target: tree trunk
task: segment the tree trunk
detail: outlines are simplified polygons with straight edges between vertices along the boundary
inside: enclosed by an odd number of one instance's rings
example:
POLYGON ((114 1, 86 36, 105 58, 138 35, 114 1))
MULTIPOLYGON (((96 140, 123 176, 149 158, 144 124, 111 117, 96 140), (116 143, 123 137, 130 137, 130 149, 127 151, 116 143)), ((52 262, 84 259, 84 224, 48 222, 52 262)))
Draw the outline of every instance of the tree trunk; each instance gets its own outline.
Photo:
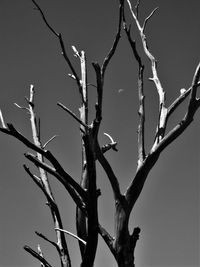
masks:
POLYGON ((115 206, 116 210, 115 211, 115 239, 114 246, 116 254, 115 256, 119 267, 132 267, 134 266, 134 262, 133 249, 131 245, 131 236, 130 236, 128 228, 129 214, 127 210, 127 209, 124 196, 120 201, 116 201, 115 206))
POLYGON ((114 245, 115 255, 114 255, 118 265, 118 267, 135 267, 134 258, 134 253, 136 245, 136 243, 139 238, 140 228, 138 227, 134 228, 132 235, 131 233, 130 235, 128 227, 130 212, 126 198, 123 195, 120 200, 115 202, 115 238, 114 245))

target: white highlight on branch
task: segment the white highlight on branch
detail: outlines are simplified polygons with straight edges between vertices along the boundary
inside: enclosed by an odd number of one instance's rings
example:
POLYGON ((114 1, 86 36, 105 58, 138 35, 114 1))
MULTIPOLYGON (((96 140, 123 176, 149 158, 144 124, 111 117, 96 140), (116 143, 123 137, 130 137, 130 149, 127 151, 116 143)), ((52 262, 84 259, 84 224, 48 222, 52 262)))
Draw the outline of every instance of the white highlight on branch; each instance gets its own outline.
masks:
POLYGON ((86 241, 85 241, 74 234, 66 230, 61 229, 59 228, 55 228, 55 230, 63 232, 75 238, 81 242, 85 245, 86 245, 86 241))
POLYGON ((72 74, 69 73, 68 76, 73 79, 76 80, 76 77, 72 74))
POLYGON ((72 46, 72 50, 73 50, 75 54, 73 55, 76 57, 80 57, 80 53, 78 51, 75 46, 72 45, 71 48, 72 46))
POLYGON ((16 103, 14 103, 14 104, 17 108, 22 109, 29 111, 30 110, 26 107, 21 106, 16 103))
POLYGON ((3 128, 7 128, 3 118, 3 115, 1 109, 0 110, 0 120, 3 128))
POLYGON ((187 91, 185 90, 187 89, 184 88, 180 89, 180 93, 181 95, 185 93, 187 91))
MULTIPOLYGON (((38 253, 42 258, 44 258, 40 245, 39 243, 37 247, 38 253)), ((41 267, 45 267, 45 266, 41 261, 41 267)))
POLYGON ((52 140, 53 140, 57 137, 59 136, 57 135, 55 135, 49 139, 43 146, 44 149, 52 140))
POLYGON ((104 135, 105 135, 110 139, 111 143, 111 144, 115 144, 115 142, 113 138, 107 133, 104 133, 104 135))

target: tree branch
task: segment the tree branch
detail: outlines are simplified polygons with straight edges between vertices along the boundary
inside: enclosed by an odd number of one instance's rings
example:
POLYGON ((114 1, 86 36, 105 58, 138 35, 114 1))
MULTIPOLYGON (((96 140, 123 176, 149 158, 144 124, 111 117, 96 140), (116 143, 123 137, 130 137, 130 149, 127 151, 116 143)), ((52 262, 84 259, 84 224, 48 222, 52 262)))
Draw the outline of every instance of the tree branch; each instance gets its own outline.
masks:
POLYGON ((104 60, 103 64, 101 68, 101 72, 103 78, 105 73, 105 72, 108 65, 111 59, 115 52, 121 36, 121 26, 124 7, 124 0, 120 0, 119 14, 119 18, 118 27, 117 33, 112 47, 108 54, 104 60))
POLYGON ((188 97, 191 92, 192 87, 191 87, 184 92, 184 93, 179 95, 168 108, 168 112, 167 117, 169 118, 171 114, 175 111, 180 104, 188 97))
POLYGON ((119 150, 115 147, 117 146, 117 142, 115 142, 111 136, 109 134, 105 133, 103 134, 109 137, 107 138, 109 138, 111 142, 108 144, 104 145, 101 149, 101 150, 103 154, 109 150, 112 149, 117 152, 119 150))
POLYGON ((98 145, 98 147, 96 151, 96 156, 98 161, 99 161, 105 172, 106 173, 111 185, 113 191, 114 197, 115 200, 119 200, 120 202, 121 196, 120 188, 118 180, 113 171, 109 163, 103 154, 101 150, 98 145))
POLYGON ((32 0, 33 4, 35 5, 37 9, 40 13, 44 22, 49 30, 58 38, 60 44, 61 50, 61 52, 64 58, 72 72, 72 73, 76 80, 79 89, 81 92, 81 87, 80 80, 70 60, 68 56, 67 55, 63 39, 61 33, 59 33, 56 31, 54 29, 48 22, 44 14, 44 13, 40 7, 35 0, 32 0))
MULTIPOLYGON (((35 92, 34 87, 32 84, 30 87, 30 97, 28 102, 29 104, 29 108, 28 108, 30 115, 31 126, 33 138, 33 141, 36 146, 42 149, 43 147, 40 140, 39 133, 38 135, 39 129, 37 129, 37 123, 36 115, 34 111, 34 105, 35 107, 34 100, 34 94, 35 92)), ((39 168, 39 169, 41 180, 45 188, 45 189, 52 199, 54 199, 51 189, 46 172, 41 168, 39 168)), ((37 157, 39 161, 44 162, 44 157, 41 153, 37 153, 37 157)))
POLYGON ((139 13, 139 10, 140 0, 138 0, 135 6, 136 12, 136 16, 138 20, 139 13))
POLYGON ((59 102, 56 104, 68 113, 78 122, 87 129, 90 127, 87 125, 75 115, 72 111, 62 104, 62 103, 59 102))
MULTIPOLYGON (((43 192, 47 199, 54 223, 54 227, 63 227, 62 225, 62 221, 59 210, 54 198, 48 178, 47 173, 43 168, 39 167, 40 176, 40 180, 39 182, 36 178, 24 164, 24 167, 27 172, 43 192)), ((35 105, 34 100, 35 92, 34 87, 32 84, 30 87, 30 95, 29 99, 27 99, 29 106, 28 110, 30 114, 31 127, 32 129, 33 141, 35 145, 42 149, 46 148, 44 147, 54 138, 52 138, 43 146, 40 139, 40 125, 37 125, 37 121, 36 116, 34 109, 35 105)), ((57 243, 56 247, 59 254, 60 259, 62 267, 66 267, 71 266, 71 262, 65 237, 62 233, 60 233, 56 232, 57 243)), ((40 162, 45 163, 44 161, 44 157, 41 153, 37 153, 37 158, 40 162)))
POLYGON ((35 164, 36 166, 41 168, 43 169, 58 179, 64 186, 69 193, 72 198, 79 207, 79 208, 84 209, 86 204, 87 203, 83 202, 83 198, 86 202, 86 193, 79 185, 79 184, 74 181, 70 176, 61 174, 60 172, 47 164, 38 160, 35 156, 29 153, 25 153, 25 157, 35 164))
POLYGON ((39 260, 42 264, 44 264, 45 267, 52 267, 52 265, 51 265, 46 261, 44 257, 43 257, 38 253, 32 249, 28 246, 24 246, 24 249, 34 257, 39 260))
POLYGON ((101 72, 101 68, 99 64, 93 62, 92 65, 94 69, 96 74, 96 78, 97 98, 97 102, 95 106, 96 110, 96 122, 97 122, 99 126, 102 119, 102 109, 103 93, 103 80, 101 72))
POLYGON ((57 135, 52 136, 48 141, 46 141, 44 145, 41 146, 44 148, 46 148, 47 145, 57 137, 59 136, 57 135))
POLYGON ((193 115, 194 111, 194 107, 197 101, 196 97, 197 91, 198 85, 199 87, 200 71, 200 61, 198 65, 196 68, 193 78, 191 87, 192 89, 191 88, 191 93, 189 102, 188 111, 188 115, 193 115))
POLYGON ((145 18, 142 28, 144 33, 148 20, 150 20, 150 19, 158 9, 158 7, 156 7, 150 14, 149 16, 145 18))
POLYGON ((159 98, 159 119, 157 127, 156 136, 155 142, 154 145, 155 146, 161 141, 164 135, 166 127, 167 119, 167 109, 165 106, 165 93, 161 84, 157 71, 157 63, 155 58, 151 52, 149 51, 146 39, 144 32, 146 25, 147 21, 150 19, 157 9, 157 8, 153 10, 149 16, 145 19, 143 26, 141 26, 136 15, 135 14, 132 7, 130 0, 127 0, 131 14, 136 23, 141 39, 144 51, 148 59, 150 60, 151 64, 151 68, 153 76, 154 77, 150 78, 154 83, 156 87, 159 98))
MULTIPOLYGON (((39 244, 38 244, 37 248, 38 252, 39 255, 44 258, 43 253, 39 244)), ((45 266, 41 261, 41 267, 45 267, 45 266)))
MULTIPOLYGON (((138 90, 139 106, 139 110, 138 112, 139 116, 138 135, 138 168, 141 166, 146 156, 145 153, 145 107, 144 98, 145 100, 144 93, 143 84, 144 84, 143 80, 144 70, 144 66, 142 62, 141 58, 136 48, 136 43, 132 39, 130 32, 130 27, 128 30, 126 22, 125 17, 123 14, 123 19, 124 29, 126 33, 129 42, 132 49, 133 54, 135 58, 138 63, 138 90)), ((138 9, 139 3, 138 1, 136 8, 138 9)))
MULTIPOLYGON (((88 191, 89 185, 89 174, 90 172, 89 167, 89 163, 86 154, 87 150, 93 149, 89 145, 87 146, 84 140, 84 136, 85 134, 89 134, 90 130, 90 128, 89 127, 85 127, 85 125, 88 125, 88 112, 89 114, 88 105, 88 95, 87 72, 87 65, 86 56, 84 51, 78 52, 74 46, 73 49, 79 58, 80 62, 81 70, 81 84, 82 88, 81 93, 81 105, 79 109, 81 125, 80 126, 81 143, 82 147, 82 162, 81 179, 80 184, 82 188, 86 191, 88 191)), ((76 225, 77 233, 78 237, 82 240, 87 240, 88 234, 88 220, 83 212, 77 206, 76 213, 76 225)), ((85 252, 86 247, 79 239, 79 244, 82 260, 83 260, 85 252)))
POLYGON ((78 240, 85 245, 86 245, 86 241, 85 241, 74 234, 66 230, 61 229, 57 228, 55 228, 55 230, 65 233, 73 237, 78 240))
POLYGON ((54 242, 50 240, 44 235, 43 234, 36 231, 35 230, 35 234, 46 241, 54 246, 58 251, 60 254, 60 251, 58 245, 54 242))
POLYGON ((7 129, 7 127, 4 120, 3 115, 1 109, 0 112, 0 119, 2 127, 2 128, 7 129))
POLYGON ((114 238, 104 229, 106 228, 103 228, 99 223, 99 233, 103 239, 113 255, 114 255, 115 258, 116 256, 116 252, 113 246, 114 240, 114 238))
MULTIPOLYGON (((200 73, 200 64, 198 64, 193 78, 192 85, 185 94, 187 95, 189 91, 195 90, 194 96, 191 96, 189 103, 188 110, 186 114, 179 124, 175 126, 172 130, 168 132, 158 144, 153 146, 150 152, 139 169, 137 171, 135 177, 132 181, 127 190, 125 196, 127 201, 129 205, 129 209, 132 209, 141 192, 147 177, 150 171, 157 161, 159 157, 161 152, 179 136, 182 134, 191 123, 195 114, 197 110, 200 106, 200 100, 196 98, 196 90, 199 85, 200 73)), ((173 104, 170 108, 174 110, 174 105, 178 105, 176 101, 180 104, 183 98, 178 98, 173 104)))
MULTIPOLYGON (((163 139, 162 142, 155 147, 154 148, 153 146, 151 151, 155 151, 160 153, 162 151, 179 136, 184 132, 186 128, 190 125, 197 110, 200 106, 200 100, 196 98, 197 90, 200 84, 199 82, 200 78, 200 63, 199 63, 194 74, 191 87, 185 92, 186 96, 184 94, 184 98, 186 97, 188 93, 190 93, 190 97, 189 102, 188 109, 184 117, 178 125, 177 125, 170 131, 168 133, 163 139)), ((168 114, 171 114, 178 105, 183 101, 181 97, 179 97, 170 107, 168 110, 168 114)))

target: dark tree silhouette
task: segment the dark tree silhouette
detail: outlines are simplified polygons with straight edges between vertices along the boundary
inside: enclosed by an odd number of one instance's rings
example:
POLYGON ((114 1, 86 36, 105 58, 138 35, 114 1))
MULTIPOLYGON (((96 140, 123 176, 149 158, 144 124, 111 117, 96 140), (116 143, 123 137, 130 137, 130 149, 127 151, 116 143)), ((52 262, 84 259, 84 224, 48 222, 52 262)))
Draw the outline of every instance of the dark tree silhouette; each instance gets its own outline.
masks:
MULTIPOLYGON (((82 148, 82 171, 80 183, 63 168, 56 157, 46 148, 48 143, 52 141, 55 136, 43 145, 40 138, 40 122, 35 113, 34 86, 30 85, 30 96, 26 99, 28 107, 22 107, 16 104, 19 108, 27 110, 30 116, 33 140, 29 140, 15 128, 12 124, 4 122, 2 113, 0 114, 2 126, 0 131, 17 139, 37 154, 25 153, 25 157, 39 169, 39 176, 32 173, 28 166, 24 165, 24 169, 44 194, 48 203, 54 224, 56 236, 56 241, 51 241, 44 234, 36 232, 39 237, 52 244, 59 253, 61 267, 71 267, 71 262, 67 244, 65 234, 73 235, 79 241, 81 257, 81 267, 93 267, 98 243, 99 234, 103 239, 114 257, 119 267, 134 267, 134 252, 141 228, 135 227, 132 232, 128 230, 130 215, 139 196, 150 171, 157 162, 162 151, 185 131, 192 122, 195 114, 200 105, 200 100, 197 96, 197 89, 200 84, 200 63, 197 67, 192 79, 191 86, 186 90, 181 90, 180 94, 168 107, 165 102, 165 92, 160 81, 157 69, 157 61, 149 49, 145 32, 147 24, 157 10, 157 7, 146 18, 142 24, 139 20, 140 0, 133 9, 130 1, 119 0, 119 17, 117 31, 113 44, 102 65, 96 62, 92 63, 96 77, 96 96, 95 115, 93 120, 89 122, 89 114, 87 70, 87 62, 85 52, 72 47, 75 57, 80 60, 81 78, 78 74, 66 51, 62 35, 51 26, 46 16, 36 1, 32 0, 33 5, 38 11, 47 27, 59 43, 62 55, 71 72, 70 76, 76 84, 80 95, 80 117, 75 114, 61 103, 57 105, 74 118, 80 125, 80 133, 82 148), (104 79, 107 68, 119 44, 122 30, 124 31, 134 57, 138 64, 138 91, 139 103, 138 148, 138 162, 135 174, 125 193, 121 193, 119 178, 114 172, 105 155, 107 151, 112 150, 117 151, 117 144, 110 135, 106 134, 110 138, 110 143, 103 146, 99 143, 98 135, 102 120, 102 111, 104 79), (137 27, 141 40, 142 50, 149 61, 152 74, 151 80, 154 84, 157 91, 159 102, 159 110, 157 126, 152 146, 147 153, 145 143, 145 114, 144 77, 144 64, 131 34, 131 28, 127 25, 124 7, 125 3, 127 7, 126 11, 130 13, 137 27), (105 172, 112 188, 115 205, 115 214, 114 237, 101 225, 98 215, 98 198, 101 193, 97 186, 98 173, 96 167, 97 160, 105 172), (54 176, 65 188, 77 206, 76 215, 77 236, 65 230, 62 221, 61 215, 50 185, 48 175, 54 176), (166 129, 169 118, 183 102, 187 98, 189 98, 187 109, 184 117, 170 130, 166 134, 166 129)), ((42 266, 51 266, 44 257, 40 248, 36 251, 25 245, 25 250, 40 261, 42 266)))

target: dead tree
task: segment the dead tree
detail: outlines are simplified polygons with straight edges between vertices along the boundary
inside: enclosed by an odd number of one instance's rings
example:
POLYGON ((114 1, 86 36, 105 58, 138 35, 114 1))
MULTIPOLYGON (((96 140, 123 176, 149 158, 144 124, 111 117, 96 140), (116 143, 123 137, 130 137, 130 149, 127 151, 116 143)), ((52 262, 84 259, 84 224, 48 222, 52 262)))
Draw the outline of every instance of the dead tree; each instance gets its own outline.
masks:
MULTIPOLYGON (((46 148, 48 143, 52 141, 55 136, 42 145, 40 134, 40 122, 35 114, 34 85, 30 85, 30 97, 26 99, 27 107, 16 106, 29 112, 30 117, 33 140, 29 140, 10 123, 5 123, 1 112, 1 132, 14 137, 24 144, 28 148, 36 152, 36 154, 25 153, 25 157, 39 169, 39 175, 33 174, 29 168, 24 164, 25 170, 40 189, 46 197, 53 219, 56 236, 56 241, 51 241, 44 234, 36 232, 38 236, 50 243, 56 248, 60 258, 61 267, 71 267, 71 262, 65 237, 66 233, 74 236, 79 242, 82 261, 80 267, 93 267, 98 243, 98 235, 102 237, 115 259, 119 267, 134 267, 134 252, 141 228, 135 227, 131 233, 128 228, 130 215, 139 196, 150 171, 157 162, 162 151, 184 132, 192 122, 195 114, 200 105, 200 100, 197 96, 197 90, 200 84, 200 62, 195 70, 190 87, 186 90, 180 92, 179 96, 167 107, 165 101, 166 96, 157 71, 157 61, 147 45, 147 38, 145 33, 146 25, 158 8, 153 10, 142 24, 139 20, 139 15, 140 0, 133 9, 130 1, 119 0, 119 16, 117 32, 112 46, 102 65, 96 62, 92 64, 96 77, 96 93, 97 99, 95 107, 95 117, 90 123, 88 117, 89 112, 88 97, 87 64, 85 51, 78 51, 74 46, 72 47, 75 57, 80 60, 81 78, 78 74, 66 51, 62 35, 55 30, 48 21, 42 10, 36 1, 32 0, 33 5, 38 11, 47 27, 59 42, 62 55, 71 72, 70 76, 76 84, 80 95, 80 116, 78 116, 61 103, 57 103, 60 107, 75 119, 80 126, 80 133, 82 148, 82 171, 80 183, 63 168, 56 157, 46 148), (110 135, 106 134, 110 138, 110 143, 102 146, 99 143, 98 137, 102 119, 102 111, 104 79, 107 68, 117 48, 123 29, 130 45, 134 57, 138 64, 138 93, 139 103, 138 148, 138 160, 136 172, 125 193, 120 191, 119 178, 114 172, 105 155, 107 151, 112 150, 117 151, 117 144, 110 135), (154 84, 157 91, 159 102, 159 112, 157 126, 152 147, 147 153, 145 149, 145 107, 144 84, 144 65, 131 34, 131 29, 127 25, 124 9, 126 3, 140 36, 143 51, 149 61, 152 74, 151 80, 154 84), (112 188, 115 205, 115 215, 114 236, 110 235, 106 229, 101 225, 98 216, 98 198, 101 194, 97 186, 97 175, 96 165, 97 160, 105 172, 112 188), (48 179, 49 175, 55 177, 65 188, 77 206, 76 216, 77 236, 65 230, 59 209, 57 205, 48 179), (166 133, 166 129, 169 118, 183 102, 186 98, 189 98, 187 109, 184 117, 178 122, 176 126, 166 133)), ((28 246, 24 246, 25 250, 40 261, 43 266, 49 267, 52 265, 44 257, 39 246, 36 252, 28 246)))

